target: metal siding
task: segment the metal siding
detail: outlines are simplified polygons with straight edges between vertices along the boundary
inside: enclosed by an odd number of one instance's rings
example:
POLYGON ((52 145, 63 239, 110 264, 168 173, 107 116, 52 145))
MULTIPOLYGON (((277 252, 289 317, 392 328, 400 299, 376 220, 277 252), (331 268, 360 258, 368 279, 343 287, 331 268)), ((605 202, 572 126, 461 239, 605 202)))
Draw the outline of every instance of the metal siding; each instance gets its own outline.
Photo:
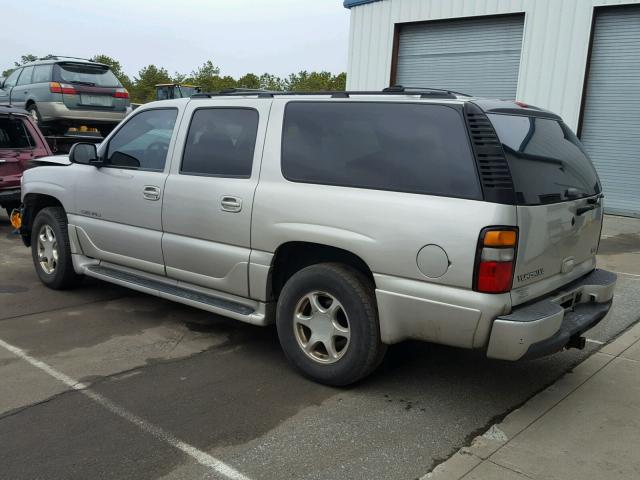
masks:
POLYGON ((501 98, 516 98, 516 93, 523 32, 523 15, 485 18, 477 18, 432 22, 422 24, 402 26, 400 32, 396 83, 407 86, 426 86, 452 89, 478 96, 501 98))
POLYGON ((640 217, 640 150, 637 143, 640 138, 640 122, 638 118, 640 110, 640 5, 598 11, 596 17, 586 96, 581 139, 591 156, 601 178, 605 195, 605 207, 609 212, 631 215, 640 217))
POLYGON ((393 39, 393 24, 401 23, 525 12, 525 21, 520 69, 516 98, 525 102, 549 109, 561 115, 571 128, 576 129, 579 117, 592 16, 593 6, 640 3, 640 0, 384 0, 355 7, 350 10, 351 21, 354 28, 350 61, 348 67, 347 84, 349 89, 380 89, 389 85, 393 39), (370 14, 376 9, 382 14, 363 23, 363 17, 370 14), (368 64, 366 58, 373 56, 386 60, 373 64, 368 64))

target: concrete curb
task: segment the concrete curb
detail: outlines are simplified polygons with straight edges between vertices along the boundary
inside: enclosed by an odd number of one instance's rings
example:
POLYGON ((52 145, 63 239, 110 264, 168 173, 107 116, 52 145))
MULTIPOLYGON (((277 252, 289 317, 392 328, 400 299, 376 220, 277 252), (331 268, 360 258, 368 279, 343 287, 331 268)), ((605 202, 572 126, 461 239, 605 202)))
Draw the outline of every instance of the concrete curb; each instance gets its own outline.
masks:
POLYGON ((501 423, 491 426, 484 434, 474 438, 470 445, 462 448, 446 461, 438 465, 430 472, 422 476, 420 480, 434 479, 441 480, 456 480, 461 479, 548 412, 554 407, 640 339, 640 323, 635 323, 631 328, 563 376, 555 383, 536 395, 519 408, 508 414, 501 423))

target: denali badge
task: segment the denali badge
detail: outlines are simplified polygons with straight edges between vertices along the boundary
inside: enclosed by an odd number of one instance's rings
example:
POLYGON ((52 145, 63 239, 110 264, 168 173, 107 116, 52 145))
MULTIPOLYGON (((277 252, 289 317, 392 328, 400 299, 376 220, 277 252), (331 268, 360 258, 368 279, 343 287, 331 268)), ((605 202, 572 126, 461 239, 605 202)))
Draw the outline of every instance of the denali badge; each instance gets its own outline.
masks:
POLYGON ((543 267, 536 270, 519 275, 517 277, 518 282, 521 282, 529 280, 537 277, 543 275, 544 271, 543 267))

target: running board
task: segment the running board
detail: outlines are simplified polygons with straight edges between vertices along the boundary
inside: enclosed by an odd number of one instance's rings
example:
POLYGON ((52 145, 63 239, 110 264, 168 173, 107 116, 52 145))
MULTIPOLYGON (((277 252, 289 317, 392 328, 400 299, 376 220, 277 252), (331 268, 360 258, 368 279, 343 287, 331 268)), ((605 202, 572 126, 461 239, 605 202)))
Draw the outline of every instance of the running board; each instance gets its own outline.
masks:
POLYGON ((250 306, 225 298, 162 282, 113 268, 99 265, 88 265, 83 269, 86 275, 139 291, 222 315, 256 325, 267 325, 264 309, 256 309, 250 306))

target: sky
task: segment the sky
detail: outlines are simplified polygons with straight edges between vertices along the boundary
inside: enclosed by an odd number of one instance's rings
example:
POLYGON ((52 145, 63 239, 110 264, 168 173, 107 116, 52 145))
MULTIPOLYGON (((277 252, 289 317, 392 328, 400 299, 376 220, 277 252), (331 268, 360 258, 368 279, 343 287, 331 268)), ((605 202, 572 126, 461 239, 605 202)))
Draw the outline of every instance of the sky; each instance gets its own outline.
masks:
POLYGON ((211 60, 221 68, 221 74, 238 77, 248 72, 259 74, 266 72, 281 76, 302 70, 326 70, 335 73, 346 71, 349 23, 349 11, 342 6, 342 0, 113 0, 103 2, 73 2, 62 0, 3 0, 2 17, 13 21, 2 22, 0 29, 0 71, 12 67, 22 54, 30 53, 40 56, 51 54, 88 58, 100 52, 120 61, 126 74, 134 77, 140 69, 149 64, 165 67, 169 72, 189 73, 207 60, 211 60))

